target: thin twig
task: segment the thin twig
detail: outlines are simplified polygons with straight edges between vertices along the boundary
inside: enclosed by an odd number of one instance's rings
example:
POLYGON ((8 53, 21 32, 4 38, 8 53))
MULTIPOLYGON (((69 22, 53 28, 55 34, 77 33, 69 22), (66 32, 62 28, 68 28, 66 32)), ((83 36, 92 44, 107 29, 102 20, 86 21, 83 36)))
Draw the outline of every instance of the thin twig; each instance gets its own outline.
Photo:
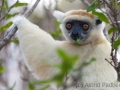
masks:
POLYGON ((63 85, 63 90, 65 90, 67 87, 67 82, 69 78, 66 73, 65 81, 63 85))
POLYGON ((109 9, 110 7, 110 10, 114 11, 112 7, 113 6, 109 6, 111 5, 105 0, 102 1, 108 6, 109 9))
POLYGON ((118 62, 117 55, 118 47, 115 51, 115 57, 116 61, 115 64, 116 62, 116 67, 118 67, 118 62))
POLYGON ((4 2, 6 1, 2 0, 2 5, 0 6, 2 6, 0 10, 0 18, 2 15, 3 8, 4 6, 4 2))
POLYGON ((112 50, 111 48, 111 54, 110 54, 115 65, 116 67, 116 64, 114 58, 114 40, 115 34, 114 31, 111 39, 112 42, 111 43, 112 50))
POLYGON ((109 63, 115 68, 116 67, 112 64, 112 60, 111 62, 106 59, 105 60, 109 63))
MULTIPOLYGON (((14 25, 13 26, 10 30, 8 34, 4 39, 0 41, 0 50, 9 42, 12 37, 16 32, 17 31, 17 27, 18 26, 14 25)), ((25 14, 25 17, 28 17, 34 10, 40 1, 41 0, 36 0, 35 4, 34 4, 30 10, 25 14)))
MULTIPOLYGON (((1 22, 8 14, 14 6, 13 4, 8 10, 5 15, 1 18, 0 19, 1 22)), ((17 0, 15 4, 19 2, 17 0)))

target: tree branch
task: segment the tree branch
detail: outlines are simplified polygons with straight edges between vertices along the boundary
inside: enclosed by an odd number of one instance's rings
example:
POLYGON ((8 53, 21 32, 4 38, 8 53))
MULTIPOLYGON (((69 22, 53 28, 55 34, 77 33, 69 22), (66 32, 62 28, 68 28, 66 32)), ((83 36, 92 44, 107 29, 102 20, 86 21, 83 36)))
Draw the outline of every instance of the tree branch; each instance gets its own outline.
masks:
MULTIPOLYGON (((18 26, 14 25, 13 26, 9 31, 8 35, 2 40, 0 42, 0 50, 9 42, 12 37, 16 32, 17 31, 17 27, 18 26)), ((36 0, 35 4, 34 4, 30 10, 25 14, 23 15, 26 17, 28 17, 34 10, 40 1, 41 0, 36 0)))
MULTIPOLYGON (((114 2, 111 1, 109 2, 105 0, 102 0, 103 3, 106 10, 106 13, 105 13, 108 17, 111 23, 111 26, 117 29, 119 31, 115 32, 112 32, 113 36, 112 34, 111 43, 111 48, 112 46, 111 51, 111 55, 110 53, 111 57, 111 61, 112 60, 114 64, 114 68, 115 68, 118 74, 118 78, 120 78, 120 72, 119 67, 120 69, 120 63, 118 63, 117 54, 117 49, 114 49, 114 44, 120 33, 120 25, 118 19, 119 21, 119 17, 118 14, 119 16, 118 12, 120 12, 120 6, 116 7, 116 2, 118 1, 114 0, 112 1, 114 2)), ((109 62, 110 64, 112 63, 110 62, 109 62)))
POLYGON ((35 4, 33 6, 27 13, 25 11, 24 15, 25 17, 29 17, 36 7, 40 1, 41 0, 36 0, 35 4))

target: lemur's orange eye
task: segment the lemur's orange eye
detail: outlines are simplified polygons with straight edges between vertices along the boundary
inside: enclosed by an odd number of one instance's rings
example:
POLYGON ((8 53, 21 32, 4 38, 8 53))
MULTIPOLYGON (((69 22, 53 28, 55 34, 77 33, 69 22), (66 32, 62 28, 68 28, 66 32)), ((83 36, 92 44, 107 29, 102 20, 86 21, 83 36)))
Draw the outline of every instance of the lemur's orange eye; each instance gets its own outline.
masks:
POLYGON ((88 30, 89 29, 89 25, 87 24, 83 24, 82 27, 84 30, 88 30))
POLYGON ((72 24, 71 23, 67 23, 66 25, 66 29, 70 30, 72 28, 72 24))

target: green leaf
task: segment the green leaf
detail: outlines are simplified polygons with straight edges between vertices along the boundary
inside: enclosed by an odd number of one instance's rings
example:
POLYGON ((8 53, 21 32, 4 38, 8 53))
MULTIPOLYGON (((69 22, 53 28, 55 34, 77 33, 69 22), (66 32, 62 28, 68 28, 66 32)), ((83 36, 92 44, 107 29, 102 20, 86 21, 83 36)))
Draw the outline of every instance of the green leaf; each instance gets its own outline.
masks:
POLYGON ((28 5, 28 3, 22 3, 18 2, 14 4, 13 7, 19 7, 28 5))
POLYGON ((109 20, 108 19, 103 13, 95 11, 94 9, 92 12, 92 14, 93 14, 97 16, 98 16, 98 17, 100 20, 106 22, 104 23, 109 23, 109 20))
POLYGON ((2 65, 2 59, 0 59, 0 74, 3 73, 4 69, 4 67, 2 65))
POLYGON ((115 32, 119 31, 115 28, 113 27, 108 30, 108 34, 112 34, 110 33, 115 32))
POLYGON ((45 85, 45 84, 50 82, 50 80, 42 80, 38 81, 39 80, 35 81, 34 81, 29 84, 32 84, 33 86, 36 85, 41 85, 41 84, 45 85))
POLYGON ((76 44, 80 45, 78 44, 80 44, 80 39, 77 39, 76 44))
POLYGON ((88 12, 92 11, 96 9, 98 5, 98 0, 96 0, 87 8, 87 12, 88 12))
POLYGON ((111 0, 109 4, 111 3, 111 6, 114 7, 114 0, 111 0))
POLYGON ((91 60, 87 62, 83 62, 82 67, 90 65, 92 62, 96 61, 96 58, 92 58, 91 60))
POLYGON ((120 1, 117 1, 117 5, 119 6, 120 5, 120 1))
POLYGON ((52 81, 48 80, 42 80, 44 81, 40 80, 36 80, 36 81, 29 82, 29 90, 35 90, 35 86, 38 85, 42 85, 43 87, 39 90, 45 90, 50 86, 50 82, 52 81))
POLYGON ((117 0, 116 5, 116 9, 119 9, 120 4, 120 0, 117 0))
POLYGON ((6 10, 6 7, 4 7, 0 6, 0 10, 2 8, 4 10, 6 10))
POLYGON ((59 29, 60 23, 60 21, 59 23, 56 19, 55 24, 57 28, 56 31, 52 32, 49 32, 53 38, 57 38, 61 36, 62 32, 60 28, 59 29))
POLYGON ((31 83, 29 83, 29 90, 35 90, 35 88, 33 84, 31 83))
POLYGON ((4 66, 0 66, 0 74, 4 72, 4 66))
POLYGON ((66 75, 68 73, 73 69, 74 65, 78 59, 79 58, 78 55, 72 55, 72 56, 68 54, 68 53, 63 50, 59 49, 57 49, 57 53, 61 59, 62 62, 60 63, 62 64, 56 65, 57 67, 60 71, 59 73, 52 78, 52 81, 56 82, 58 86, 62 85, 64 82, 64 78, 66 75))
POLYGON ((10 22, 8 23, 4 26, 0 27, 0 32, 4 32, 2 31, 7 30, 11 25, 12 27, 13 22, 10 22))
POLYGON ((62 33, 60 29, 53 32, 50 32, 51 36, 54 38, 60 37, 60 36, 62 33))
POLYGON ((60 25, 60 21, 59 23, 56 19, 55 22, 55 24, 58 28, 60 25))
POLYGON ((120 37, 117 39, 118 40, 114 42, 114 49, 117 49, 120 44, 120 37))
POLYGON ((19 41, 16 39, 10 41, 14 43, 16 44, 19 44, 19 41))
POLYGON ((58 64, 54 64, 53 67, 60 69, 61 67, 62 66, 58 64))
POLYGON ((120 82, 120 78, 118 78, 117 81, 120 82))
POLYGON ((7 0, 4 1, 6 9, 8 10, 9 8, 7 0))
POLYGON ((19 14, 20 13, 16 13, 12 14, 7 14, 6 19, 9 19, 19 14))
POLYGON ((45 90, 51 86, 49 85, 47 85, 42 88, 39 90, 45 90))
POLYGON ((120 2, 116 2, 116 9, 118 9, 119 8, 120 2))

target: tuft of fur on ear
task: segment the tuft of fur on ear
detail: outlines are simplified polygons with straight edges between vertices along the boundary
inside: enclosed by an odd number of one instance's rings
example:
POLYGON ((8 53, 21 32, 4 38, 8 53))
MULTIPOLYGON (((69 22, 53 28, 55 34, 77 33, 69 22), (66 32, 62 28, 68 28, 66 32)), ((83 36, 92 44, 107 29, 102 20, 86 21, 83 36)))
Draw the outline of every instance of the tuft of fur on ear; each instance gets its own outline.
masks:
POLYGON ((62 22, 63 16, 64 18, 64 13, 60 11, 57 11, 57 10, 53 12, 53 16, 60 22, 62 22))

